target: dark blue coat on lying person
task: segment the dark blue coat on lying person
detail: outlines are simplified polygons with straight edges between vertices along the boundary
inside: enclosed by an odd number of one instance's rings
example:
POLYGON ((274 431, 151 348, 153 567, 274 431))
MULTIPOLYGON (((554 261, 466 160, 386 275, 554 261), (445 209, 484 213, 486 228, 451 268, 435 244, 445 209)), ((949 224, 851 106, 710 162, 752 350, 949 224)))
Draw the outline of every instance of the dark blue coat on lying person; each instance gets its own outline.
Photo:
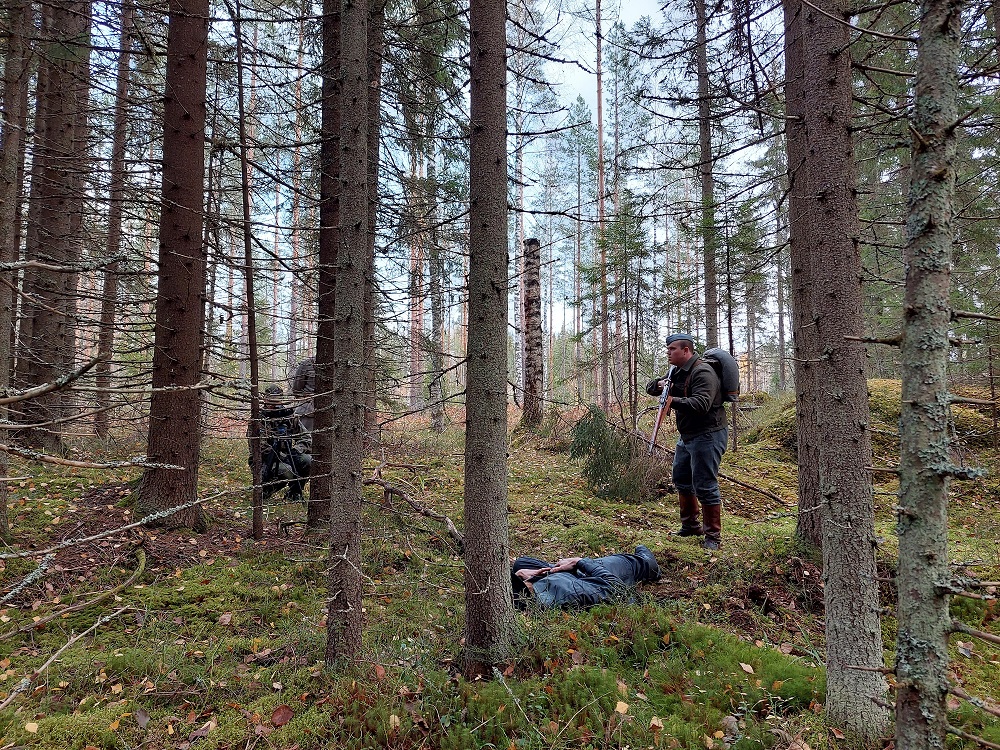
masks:
POLYGON ((659 580, 660 574, 658 564, 649 549, 640 544, 634 554, 616 554, 598 558, 567 558, 576 562, 570 569, 552 570, 562 567, 563 560, 555 564, 531 557, 519 557, 512 562, 511 575, 515 603, 524 608, 533 599, 542 608, 584 608, 607 602, 630 600, 634 584, 659 580))

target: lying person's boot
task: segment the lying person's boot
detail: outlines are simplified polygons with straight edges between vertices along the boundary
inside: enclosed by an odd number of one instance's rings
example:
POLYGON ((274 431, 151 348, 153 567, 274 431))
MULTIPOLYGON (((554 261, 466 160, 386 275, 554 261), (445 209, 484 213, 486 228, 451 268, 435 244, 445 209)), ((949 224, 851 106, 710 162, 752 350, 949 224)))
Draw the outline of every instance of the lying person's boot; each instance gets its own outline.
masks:
POLYGON ((699 504, 696 495, 678 491, 681 523, 680 529, 674 532, 674 535, 682 537, 697 536, 702 536, 704 532, 699 515, 699 504))
POLYGON ((703 507, 704 517, 704 524, 705 538, 701 546, 706 549, 712 551, 720 549, 721 543, 721 504, 717 504, 703 507))

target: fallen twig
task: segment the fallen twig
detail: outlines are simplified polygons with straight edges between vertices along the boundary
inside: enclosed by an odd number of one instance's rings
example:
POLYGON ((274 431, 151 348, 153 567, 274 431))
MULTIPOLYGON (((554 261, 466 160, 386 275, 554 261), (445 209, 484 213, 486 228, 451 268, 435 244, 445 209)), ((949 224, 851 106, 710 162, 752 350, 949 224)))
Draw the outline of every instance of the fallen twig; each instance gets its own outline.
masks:
POLYGON ((96 621, 91 627, 77 635, 72 637, 36 670, 30 675, 25 677, 15 686, 7 697, 0 705, 0 710, 6 708, 18 695, 27 691, 31 685, 63 652, 82 638, 95 630, 100 626, 120 615, 130 607, 126 606, 119 609, 109 615, 103 616, 96 621))
POLYGON ((30 573, 15 587, 0 599, 0 604, 4 604, 11 600, 28 586, 43 576, 55 558, 55 555, 50 553, 45 556, 36 569, 30 573))
POLYGON ((994 716, 1000 717, 1000 708, 989 705, 982 699, 968 693, 960 687, 956 685, 949 685, 949 692, 994 716))
POLYGON ((111 530, 107 530, 88 537, 66 540, 46 549, 34 551, 27 551, 15 553, 0 553, 0 559, 18 559, 37 556, 50 553, 78 544, 94 541, 162 519, 182 510, 207 502, 226 493, 220 491, 216 494, 171 508, 153 513, 135 522, 111 530))
POLYGON ((446 525, 449 535, 460 545, 464 545, 464 537, 458 530, 454 523, 447 515, 433 511, 412 498, 409 494, 397 486, 385 480, 374 478, 363 479, 363 484, 382 487, 387 499, 392 495, 398 496, 419 514, 442 522, 446 525))
POLYGON ((1000 744, 991 743, 984 738, 966 732, 951 725, 947 725, 947 732, 976 743, 992 750, 1000 750, 1000 744))
POLYGON ((94 598, 82 603, 69 606, 31 623, 17 630, 0 636, 0 641, 6 640, 20 634, 39 628, 56 619, 62 618, 71 613, 83 610, 116 594, 131 585, 144 571, 146 556, 143 549, 137 548, 136 553, 139 564, 134 573, 125 581, 112 589, 104 592, 94 598))

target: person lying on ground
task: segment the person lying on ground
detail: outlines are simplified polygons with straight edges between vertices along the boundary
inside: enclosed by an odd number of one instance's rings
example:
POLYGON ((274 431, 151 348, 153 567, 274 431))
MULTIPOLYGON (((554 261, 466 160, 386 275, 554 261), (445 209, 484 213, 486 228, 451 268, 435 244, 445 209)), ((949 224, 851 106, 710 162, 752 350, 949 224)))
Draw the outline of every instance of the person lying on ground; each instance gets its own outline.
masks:
POLYGON ((569 557, 561 559, 554 564, 532 557, 519 557, 512 562, 511 581, 516 605, 523 608, 533 601, 543 608, 583 608, 614 601, 627 601, 632 598, 633 588, 637 583, 657 581, 661 574, 654 556, 646 546, 639 545, 633 554, 615 554, 598 558, 569 557))

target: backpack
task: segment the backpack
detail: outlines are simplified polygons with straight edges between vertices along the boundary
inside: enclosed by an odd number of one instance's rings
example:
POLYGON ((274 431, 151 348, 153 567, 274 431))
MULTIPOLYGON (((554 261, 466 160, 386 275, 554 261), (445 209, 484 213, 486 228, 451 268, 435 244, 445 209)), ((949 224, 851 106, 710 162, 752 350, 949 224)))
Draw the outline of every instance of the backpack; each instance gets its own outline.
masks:
POLYGON ((728 351, 720 348, 707 349, 702 355, 702 359, 716 372, 721 384, 723 402, 738 402, 740 390, 740 376, 738 362, 728 351))

